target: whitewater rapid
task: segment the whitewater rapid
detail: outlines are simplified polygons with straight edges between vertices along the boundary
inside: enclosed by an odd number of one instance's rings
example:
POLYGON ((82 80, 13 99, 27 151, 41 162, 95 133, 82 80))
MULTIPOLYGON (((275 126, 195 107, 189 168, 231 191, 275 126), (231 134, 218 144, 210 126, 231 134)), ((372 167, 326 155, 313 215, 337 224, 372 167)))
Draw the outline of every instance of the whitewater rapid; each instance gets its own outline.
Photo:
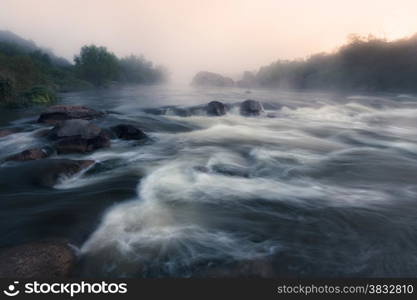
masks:
MULTIPOLYGON (((254 118, 241 117, 234 111, 223 117, 192 116, 188 117, 166 116, 174 121, 185 123, 196 129, 189 132, 153 134, 154 144, 121 154, 131 168, 141 169, 144 176, 138 184, 136 197, 109 209, 98 228, 82 246, 81 253, 88 258, 93 267, 87 263, 87 270, 100 264, 103 273, 127 276, 137 275, 154 276, 192 276, 195 267, 234 261, 254 260, 288 251, 313 262, 329 255, 341 256, 339 260, 332 261, 333 272, 348 273, 364 270, 383 249, 366 238, 354 222, 336 215, 321 221, 323 211, 341 209, 383 215, 386 206, 399 204, 398 194, 405 200, 417 199, 416 179, 417 171, 416 159, 417 149, 415 129, 407 124, 415 125, 417 109, 383 109, 352 102, 345 104, 327 105, 292 109, 284 107, 277 111, 266 111, 263 116, 254 118), (314 229, 312 235, 319 239, 331 239, 336 243, 331 249, 324 247, 322 241, 307 243, 294 250, 293 240, 300 234, 297 230, 312 230, 311 225, 323 221, 328 224, 314 229), (338 240, 357 248, 350 254, 338 240), (294 226, 294 232, 288 232, 289 227, 294 226), (352 265, 346 263, 350 261, 360 261, 352 265), (286 228, 283 235, 280 227, 286 228)), ((90 157, 94 159, 105 159, 105 154, 97 153, 90 157)), ((328 258, 320 263, 326 265, 328 258)))
MULTIPOLYGON (((133 90, 106 97, 113 100, 108 118, 99 122, 102 127, 107 122, 130 122, 145 130, 151 139, 142 145, 131 141, 115 140, 110 148, 85 155, 68 155, 68 158, 96 160, 95 167, 74 177, 62 179, 54 188, 59 195, 74 193, 85 199, 95 197, 98 204, 101 196, 111 202, 79 245, 82 276, 150 277, 247 276, 417 276, 417 256, 417 99, 410 95, 355 96, 255 91, 250 96, 238 91, 200 94, 161 93, 154 96, 155 89, 138 97, 133 90), (211 100, 223 100, 233 106, 226 116, 209 117, 200 109, 193 109, 188 117, 175 112, 193 107, 197 95, 201 106, 211 100), (260 117, 242 117, 236 107, 246 97, 260 100, 266 111, 260 117), (131 180, 136 187, 125 198, 116 190, 131 180), (162 108, 170 98, 172 108, 162 108), (96 196, 97 188, 104 193, 96 196)), ((35 142, 28 132, 18 135, 20 148, 35 142)), ((7 137, 0 140, 3 147, 13 147, 14 141, 7 137)), ((78 103, 83 97, 77 95, 67 99, 67 103, 78 103)))

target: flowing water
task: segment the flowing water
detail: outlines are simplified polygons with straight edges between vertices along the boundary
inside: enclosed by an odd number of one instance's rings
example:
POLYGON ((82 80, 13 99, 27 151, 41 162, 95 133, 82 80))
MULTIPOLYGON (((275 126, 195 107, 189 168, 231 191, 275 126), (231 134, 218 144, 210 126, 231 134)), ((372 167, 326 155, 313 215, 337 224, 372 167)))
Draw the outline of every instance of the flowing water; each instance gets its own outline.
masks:
MULTIPOLYGON (((332 277, 355 276, 417 276, 417 98, 411 95, 357 95, 257 90, 224 89, 212 90, 166 87, 128 87, 121 89, 107 90, 63 95, 62 103, 84 105, 110 112, 105 118, 94 121, 103 128, 122 123, 136 124, 150 136, 150 140, 143 142, 112 140, 112 147, 84 155, 64 155, 68 158, 96 160, 96 164, 87 171, 70 178, 64 178, 51 189, 31 184, 33 175, 30 163, 8 163, 0 166, 0 247, 50 237, 66 237, 77 248, 80 256, 78 276, 146 277, 241 276, 317 276, 332 277), (238 103, 248 98, 261 101, 266 110, 259 118, 239 116, 238 103), (212 100, 219 100, 232 106, 229 114, 219 117, 208 117, 200 106, 212 100)), ((0 138, 0 158, 41 143, 35 133, 45 127, 34 122, 42 108, 34 108, 22 111, 2 111, 1 127, 12 126, 24 128, 23 132, 0 138)))

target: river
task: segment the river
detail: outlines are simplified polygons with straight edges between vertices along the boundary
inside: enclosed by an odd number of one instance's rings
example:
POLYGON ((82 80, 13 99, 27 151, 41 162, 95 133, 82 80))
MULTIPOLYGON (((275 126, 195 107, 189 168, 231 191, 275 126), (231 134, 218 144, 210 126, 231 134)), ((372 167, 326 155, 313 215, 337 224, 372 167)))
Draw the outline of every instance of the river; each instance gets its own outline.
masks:
MULTIPOLYGON (((195 89, 188 87, 150 86, 117 88, 105 90, 63 94, 62 104, 84 105, 109 112, 107 116, 94 122, 103 128, 122 123, 135 124, 151 137, 146 143, 113 139, 111 147, 86 154, 60 155, 66 158, 95 160, 96 164, 87 171, 69 178, 62 178, 56 186, 48 188, 37 186, 29 182, 26 163, 3 163, 0 168, 0 247, 52 237, 67 238, 80 255, 79 276, 106 277, 177 277, 238 276, 344 277, 349 276, 381 277, 417 276, 417 97, 412 95, 380 94, 376 95, 232 89, 195 89), (238 104, 248 98, 261 101, 266 112, 258 117, 239 116, 238 104), (226 116, 209 117, 198 107, 214 100, 228 103, 232 107, 226 116)), ((34 133, 46 127, 36 122, 42 106, 18 111, 1 111, 0 127, 20 127, 22 132, 0 138, 0 159, 41 143, 34 133)))

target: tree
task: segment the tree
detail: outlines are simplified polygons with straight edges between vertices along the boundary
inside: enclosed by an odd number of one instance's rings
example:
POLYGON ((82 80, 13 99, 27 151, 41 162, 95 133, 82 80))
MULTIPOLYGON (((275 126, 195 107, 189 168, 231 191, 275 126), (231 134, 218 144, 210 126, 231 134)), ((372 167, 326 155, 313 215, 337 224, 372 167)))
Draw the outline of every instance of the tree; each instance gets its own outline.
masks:
POLYGON ((152 63, 144 58, 143 56, 130 55, 121 59, 119 63, 120 69, 120 77, 121 81, 129 83, 140 84, 149 84, 162 82, 165 78, 166 72, 162 67, 154 67, 152 63))
POLYGON ((330 89, 397 92, 402 91, 417 91, 417 35, 407 38, 393 41, 389 41, 372 36, 364 37, 357 35, 350 35, 347 43, 331 54, 318 54, 299 61, 278 61, 260 69, 256 75, 257 82, 262 86, 306 89, 330 89))
POLYGON ((107 84, 108 82, 116 80, 118 78, 119 70, 119 66, 117 57, 112 53, 108 51, 105 47, 98 47, 93 45, 81 47, 80 55, 74 57, 75 65, 75 69, 78 76, 83 79, 90 82, 96 86, 102 86, 107 84))

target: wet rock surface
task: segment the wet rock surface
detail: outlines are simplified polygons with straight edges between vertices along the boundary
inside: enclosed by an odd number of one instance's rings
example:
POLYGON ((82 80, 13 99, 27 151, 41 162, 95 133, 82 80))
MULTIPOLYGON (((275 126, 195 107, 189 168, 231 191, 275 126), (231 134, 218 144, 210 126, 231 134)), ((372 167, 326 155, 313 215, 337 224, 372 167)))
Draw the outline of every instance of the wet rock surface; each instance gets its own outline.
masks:
POLYGON ((90 120, 104 116, 104 113, 84 106, 57 105, 48 108, 47 111, 41 114, 38 120, 41 123, 56 124, 65 120, 74 119, 79 119, 90 120))
POLYGON ((84 139, 80 137, 74 136, 76 137, 70 137, 60 140, 54 145, 58 154, 84 153, 88 153, 94 151, 98 149, 110 147, 110 138, 105 134, 103 134, 91 139, 84 139))
POLYGON ((263 107, 261 103, 259 101, 248 99, 241 103, 240 108, 240 114, 243 116, 259 116, 263 111, 263 107))
POLYGON ((206 110, 208 115, 211 116, 221 116, 226 114, 227 110, 226 106, 221 102, 217 101, 213 101, 209 103, 208 102, 206 110))
POLYGON ((93 124, 88 121, 79 119, 72 120, 67 120, 55 126, 48 135, 53 139, 59 139, 76 136, 80 137, 84 139, 90 139, 98 136, 102 131, 100 128, 93 124))
POLYGON ((102 148, 110 147, 110 138, 105 131, 88 121, 76 119, 74 120, 66 120, 54 127, 49 134, 50 139, 58 141, 54 145, 58 154, 81 153, 87 153, 102 148))
POLYGON ((18 132, 19 130, 11 128, 9 129, 0 129, 0 138, 5 137, 18 132))
POLYGON ((136 127, 132 125, 128 124, 120 124, 118 125, 111 128, 111 129, 118 138, 128 140, 141 140, 147 138, 147 136, 143 131, 136 127))
POLYGON ((58 159, 45 159, 38 164, 32 166, 33 173, 33 180, 36 184, 47 187, 52 187, 58 182, 60 178, 65 177, 69 177, 74 175, 89 167, 94 164, 94 160, 80 160, 58 159))
POLYGON ((70 276, 76 261, 76 257, 73 251, 68 245, 68 241, 59 240, 55 241, 48 241, 34 242, 16 246, 0 250, 0 277, 17 278, 64 278, 70 276))
POLYGON ((35 160, 42 159, 47 157, 52 153, 52 149, 48 148, 31 148, 10 156, 6 158, 6 161, 22 161, 35 160))

